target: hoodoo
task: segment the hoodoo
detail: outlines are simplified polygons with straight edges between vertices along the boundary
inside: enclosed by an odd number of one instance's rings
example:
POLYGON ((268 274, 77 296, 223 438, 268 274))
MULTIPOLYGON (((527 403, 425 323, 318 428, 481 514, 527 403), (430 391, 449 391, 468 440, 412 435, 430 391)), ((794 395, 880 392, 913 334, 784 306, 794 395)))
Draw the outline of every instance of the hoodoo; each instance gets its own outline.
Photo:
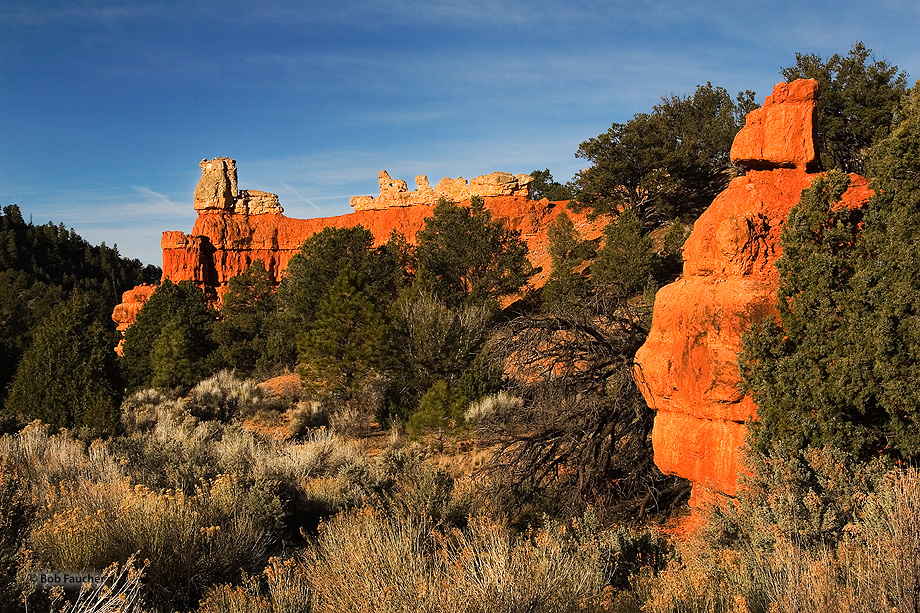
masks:
MULTIPOLYGON (((735 495, 740 467, 740 453, 746 435, 745 421, 756 418, 756 407, 751 397, 739 391, 740 374, 737 362, 742 336, 752 323, 774 315, 779 276, 775 264, 780 255, 779 237, 790 210, 817 175, 813 171, 818 162, 814 140, 817 82, 811 79, 777 84, 763 106, 748 115, 745 127, 737 134, 730 154, 733 161, 749 170, 745 175, 734 179, 697 221, 683 248, 683 278, 661 289, 656 296, 652 327, 646 342, 637 353, 634 375, 650 407, 657 412, 652 433, 655 463, 666 473, 685 477, 693 483, 692 506, 718 494, 735 495)), ((867 179, 854 174, 843 201, 846 206, 861 206, 870 196, 867 179)))

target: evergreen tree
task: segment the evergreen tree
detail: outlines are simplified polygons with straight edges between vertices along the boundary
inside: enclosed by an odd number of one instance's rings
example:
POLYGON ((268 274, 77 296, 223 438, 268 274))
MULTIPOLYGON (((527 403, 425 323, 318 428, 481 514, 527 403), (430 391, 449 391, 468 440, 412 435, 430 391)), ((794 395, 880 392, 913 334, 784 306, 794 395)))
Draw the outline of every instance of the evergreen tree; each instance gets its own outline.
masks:
POLYGON ((527 258, 527 245, 520 238, 520 232, 506 229, 500 222, 492 220, 490 212, 484 208, 484 199, 473 196, 469 207, 459 206, 442 199, 434 208, 432 217, 426 219, 424 228, 417 233, 417 263, 416 282, 419 288, 432 293, 450 307, 496 302, 502 298, 520 291, 533 273, 533 268, 527 258))
POLYGON ((594 165, 576 174, 574 185, 578 204, 592 208, 595 213, 616 213, 625 208, 631 209, 644 223, 659 224, 676 216, 700 213, 726 185, 731 164, 730 151, 734 137, 743 125, 746 114, 755 108, 752 92, 739 93, 735 102, 723 88, 707 85, 697 87, 694 96, 665 98, 651 113, 637 114, 625 124, 614 123, 607 132, 582 143, 576 155, 591 161, 594 165))
POLYGON ((390 242, 378 248, 373 248, 374 238, 372 233, 360 225, 350 228, 326 228, 307 239, 298 254, 290 260, 279 290, 279 298, 285 311, 296 320, 301 329, 309 323, 318 311, 319 305, 343 267, 347 264, 366 281, 369 297, 381 305, 394 300, 405 269, 399 270, 405 254, 400 251, 403 247, 398 235, 391 236, 390 242))
POLYGON ((782 69, 782 75, 789 81, 802 78, 816 79, 819 83, 819 96, 816 109, 817 123, 816 139, 822 165, 826 168, 838 168, 847 172, 866 173, 866 159, 873 142, 887 136, 896 117, 898 106, 906 90, 906 74, 884 61, 871 61, 873 52, 858 41, 846 56, 835 54, 825 62, 819 55, 796 54, 796 65, 782 69))
POLYGON ((566 213, 562 212, 548 228, 549 248, 552 270, 544 285, 541 296, 544 309, 556 310, 576 307, 589 293, 589 284, 581 269, 586 261, 596 254, 592 243, 581 238, 572 221, 566 213))
POLYGON ((195 349, 188 325, 184 326, 181 317, 177 315, 168 320, 163 326, 150 351, 150 363, 152 374, 150 382, 153 387, 189 389, 208 375, 208 370, 201 360, 195 360, 195 349))
POLYGON ((113 347, 113 335, 94 319, 93 310, 85 296, 79 294, 57 306, 36 328, 33 342, 20 362, 6 406, 6 412, 22 421, 39 419, 55 427, 87 428, 94 434, 113 433, 118 429, 121 394, 113 347))
POLYGON ((538 200, 545 198, 553 202, 569 200, 574 199, 574 194, 570 185, 565 185, 555 182, 548 168, 543 170, 535 170, 530 173, 534 180, 531 184, 531 195, 534 200, 538 200))
POLYGON ((627 209, 605 227, 605 242, 591 266, 591 277, 596 292, 601 295, 618 298, 625 298, 643 291, 651 279, 655 257, 651 238, 643 233, 642 223, 631 209, 627 209))
POLYGON ((240 376, 249 377, 256 369, 269 370, 278 357, 272 355, 269 338, 271 334, 271 321, 278 312, 278 302, 272 282, 262 261, 257 259, 243 274, 230 279, 221 310, 221 320, 215 325, 214 338, 219 345, 220 360, 224 365, 234 368, 240 376))
POLYGON ((391 344, 395 357, 388 403, 390 412, 404 417, 416 407, 422 395, 439 380, 449 387, 462 378, 479 354, 485 340, 492 314, 489 305, 470 305, 451 307, 431 293, 414 288, 403 293, 391 309, 391 344))
POLYGON ((305 388, 319 395, 337 400, 347 400, 384 369, 387 357, 387 324, 380 311, 364 290, 366 286, 356 270, 346 262, 320 303, 315 321, 309 330, 298 335, 298 370, 305 388))
POLYGON ((273 361, 284 365, 296 363, 297 349, 294 340, 299 333, 310 328, 318 313, 319 305, 345 265, 351 266, 365 284, 365 294, 381 312, 385 312, 391 302, 395 300, 399 290, 408 284, 408 268, 412 263, 411 249, 403 236, 394 231, 387 243, 378 247, 373 247, 374 237, 370 231, 359 225, 351 228, 327 228, 306 240, 300 252, 290 260, 278 292, 281 312, 267 322, 269 351, 273 361))
POLYGON ((904 119, 888 138, 877 144, 871 160, 877 176, 872 185, 876 193, 862 210, 851 211, 838 204, 850 178, 842 173, 830 173, 826 179, 817 179, 793 210, 782 236, 783 256, 780 260, 779 323, 769 320, 753 328, 745 340, 742 368, 745 384, 758 404, 760 422, 753 432, 759 449, 768 450, 770 441, 788 439, 794 446, 836 446, 861 459, 882 451, 913 460, 920 457, 920 391, 915 383, 920 377, 917 355, 920 348, 920 246, 915 239, 920 225, 920 94, 915 91, 903 113, 904 119))
MULTIPOLYGON (((172 332, 169 342, 176 348, 182 347, 189 352, 185 356, 192 364, 191 371, 202 378, 215 368, 211 354, 217 348, 212 337, 216 314, 208 304, 203 292, 189 280, 174 284, 167 278, 160 285, 144 305, 135 322, 126 330, 121 365, 129 389, 136 389, 153 384, 157 367, 162 373, 169 369, 161 363, 158 367, 154 359, 155 345, 165 331, 165 326, 171 322, 180 329, 181 334, 172 332)), ((168 340, 164 337, 158 354, 160 358, 167 355, 166 344, 168 340)))
POLYGON ((10 205, 0 209, 0 408, 3 403, 20 360, 31 341, 35 326, 46 318, 54 307, 75 291, 80 290, 90 306, 94 319, 107 329, 112 329, 111 315, 123 292, 140 283, 158 281, 160 270, 152 266, 144 267, 139 261, 122 258, 115 248, 91 246, 73 231, 51 223, 39 227, 25 220, 18 206, 10 205))

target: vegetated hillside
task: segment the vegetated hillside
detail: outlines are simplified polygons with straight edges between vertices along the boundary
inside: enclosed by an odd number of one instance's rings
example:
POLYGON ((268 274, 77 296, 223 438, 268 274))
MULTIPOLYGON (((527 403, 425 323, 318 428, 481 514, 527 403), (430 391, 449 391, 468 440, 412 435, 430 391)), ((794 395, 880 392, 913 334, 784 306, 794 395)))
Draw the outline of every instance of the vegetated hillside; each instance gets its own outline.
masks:
POLYGON ((160 270, 154 266, 144 266, 139 260, 120 257, 116 248, 91 245, 73 231, 52 223, 38 225, 25 221, 18 205, 4 206, 0 215, 0 408, 23 354, 30 345, 35 327, 46 318, 56 306, 76 292, 83 294, 94 319, 108 330, 113 328, 110 318, 111 310, 121 297, 121 293, 140 283, 159 281, 160 270))

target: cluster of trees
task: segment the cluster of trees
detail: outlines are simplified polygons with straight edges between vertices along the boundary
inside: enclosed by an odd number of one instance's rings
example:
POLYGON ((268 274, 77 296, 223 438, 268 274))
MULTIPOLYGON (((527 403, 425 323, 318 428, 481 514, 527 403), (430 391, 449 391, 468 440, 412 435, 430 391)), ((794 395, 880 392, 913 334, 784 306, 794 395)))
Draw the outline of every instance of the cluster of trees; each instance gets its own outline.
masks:
POLYGON ((256 262, 242 275, 231 280, 220 316, 210 310, 200 291, 188 283, 165 283, 153 294, 125 336, 123 367, 129 390, 149 386, 188 387, 218 368, 232 366, 241 375, 266 375, 296 367, 308 392, 331 407, 372 406, 384 417, 409 419, 425 394, 436 385, 450 389, 448 405, 461 405, 455 396, 481 384, 469 368, 481 351, 487 330, 495 321, 501 299, 520 291, 533 272, 519 234, 492 220, 481 199, 474 198, 469 208, 441 200, 412 247, 403 236, 394 233, 386 243, 375 247, 373 234, 362 226, 340 229, 328 228, 310 237, 289 264, 283 281, 275 293, 262 262, 256 262))
POLYGON ((158 282, 161 270, 153 266, 144 266, 139 260, 122 258, 116 248, 90 245, 73 231, 52 223, 38 225, 25 221, 17 205, 4 206, 0 215, 0 416, 8 427, 11 415, 23 413, 72 427, 76 424, 71 414, 85 415, 85 421, 96 426, 109 419, 119 404, 119 385, 110 375, 117 372, 111 350, 115 338, 111 315, 123 292, 138 284, 158 282), (68 400, 63 405, 51 400, 66 391, 68 400), (45 372, 44 383, 35 385, 35 372, 45 372))

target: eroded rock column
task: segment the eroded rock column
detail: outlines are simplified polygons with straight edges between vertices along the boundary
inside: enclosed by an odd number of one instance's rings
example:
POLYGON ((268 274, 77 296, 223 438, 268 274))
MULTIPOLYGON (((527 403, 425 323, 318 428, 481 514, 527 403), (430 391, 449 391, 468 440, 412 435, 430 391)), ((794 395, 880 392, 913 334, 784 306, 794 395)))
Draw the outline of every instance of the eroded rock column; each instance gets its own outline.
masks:
MULTIPOLYGON (((657 412, 652 435, 655 462, 663 472, 687 478, 693 483, 692 507, 718 493, 734 496, 741 467, 740 456, 746 433, 745 421, 756 418, 756 407, 751 397, 739 392, 740 375, 737 363, 742 336, 753 323, 774 315, 778 278, 775 264, 780 255, 779 238, 790 209, 817 175, 811 172, 818 162, 814 141, 814 111, 818 83, 812 79, 777 84, 763 107, 752 112, 733 143, 731 159, 749 170, 746 175, 734 179, 697 221, 683 249, 684 269, 682 278, 658 291, 649 338, 636 354, 635 377, 650 407, 657 412)), ((845 198, 854 207, 868 198, 867 180, 855 174, 845 198)))

